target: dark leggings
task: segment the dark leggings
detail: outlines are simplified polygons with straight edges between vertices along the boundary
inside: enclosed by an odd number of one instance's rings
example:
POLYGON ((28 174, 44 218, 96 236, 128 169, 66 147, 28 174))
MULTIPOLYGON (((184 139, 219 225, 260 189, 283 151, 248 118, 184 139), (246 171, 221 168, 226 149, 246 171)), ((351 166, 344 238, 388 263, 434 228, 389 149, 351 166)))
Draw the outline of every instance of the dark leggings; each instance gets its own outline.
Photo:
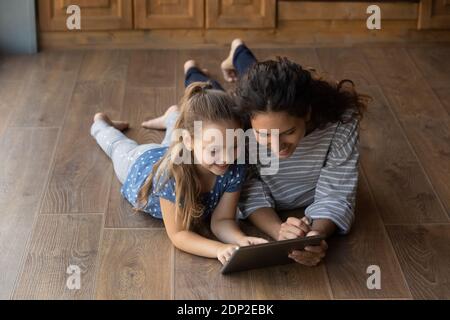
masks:
MULTIPOLYGON (((236 50, 233 57, 233 64, 239 78, 246 73, 249 68, 257 61, 255 57, 251 51, 244 45, 240 45, 236 50)), ((185 78, 185 87, 186 87, 193 82, 202 81, 200 82, 205 82, 209 81, 215 89, 222 90, 224 91, 223 87, 215 80, 210 78, 206 75, 199 69, 195 67, 191 67, 188 71, 185 78)))

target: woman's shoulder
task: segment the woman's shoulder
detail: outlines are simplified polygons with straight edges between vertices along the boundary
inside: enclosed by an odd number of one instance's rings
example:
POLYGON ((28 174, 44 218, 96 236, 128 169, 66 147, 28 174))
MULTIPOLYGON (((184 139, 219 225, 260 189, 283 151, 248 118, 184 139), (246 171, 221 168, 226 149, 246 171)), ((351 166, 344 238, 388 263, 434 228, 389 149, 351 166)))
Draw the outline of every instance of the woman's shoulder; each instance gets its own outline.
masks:
POLYGON ((331 122, 326 125, 322 128, 317 128, 305 137, 318 143, 321 141, 329 143, 336 146, 342 145, 358 136, 359 132, 359 127, 360 119, 354 116, 352 110, 347 110, 343 115, 340 121, 335 122, 331 122))

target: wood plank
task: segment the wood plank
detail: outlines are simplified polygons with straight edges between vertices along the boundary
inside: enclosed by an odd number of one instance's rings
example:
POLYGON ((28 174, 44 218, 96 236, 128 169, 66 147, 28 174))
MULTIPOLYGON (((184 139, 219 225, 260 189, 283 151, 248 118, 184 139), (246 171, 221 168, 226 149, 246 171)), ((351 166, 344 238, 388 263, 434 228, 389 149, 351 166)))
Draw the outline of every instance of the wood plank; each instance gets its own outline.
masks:
POLYGON ((96 112, 103 111, 117 119, 120 114, 125 92, 125 77, 127 68, 128 58, 126 53, 111 51, 106 54, 102 52, 93 52, 86 55, 80 74, 81 79, 94 79, 77 83, 57 149, 56 162, 49 185, 46 191, 41 212, 46 213, 105 213, 112 175, 112 165, 110 160, 96 144, 95 140, 89 134, 93 116, 96 112), (91 60, 98 61, 99 56, 105 59, 109 57, 107 65, 100 63, 97 69, 91 60))
POLYGON ((0 80, 0 115, 1 113, 0 122, 0 138, 9 121, 10 116, 14 111, 21 103, 21 97, 20 95, 23 90, 23 81, 12 81, 0 80))
POLYGON ((447 112, 450 117, 450 85, 446 87, 435 88, 433 89, 435 93, 444 107, 447 111, 447 112))
POLYGON ((23 271, 14 293, 14 299, 93 299, 97 257, 102 224, 102 215, 40 215, 34 229, 29 251, 26 257, 23 271), (70 290, 67 286, 68 277, 67 268, 72 265, 80 268, 80 290, 70 290))
POLYGON ((401 265, 412 294, 415 299, 450 299, 450 294, 449 286, 450 280, 449 268, 450 262, 450 225, 444 225, 388 226, 387 228, 401 265))
POLYGON ((149 130, 141 127, 141 123, 146 120, 163 115, 166 110, 172 105, 177 103, 175 96, 175 86, 164 88, 142 88, 128 87, 127 89, 121 118, 130 122, 130 129, 126 131, 127 136, 141 144, 146 143, 160 143, 165 135, 165 130, 149 130))
POLYGON ((393 117, 386 100, 381 91, 378 87, 365 87, 363 91, 368 93, 374 100, 365 116, 362 124, 361 137, 361 162, 367 175, 367 179, 371 187, 374 197, 383 220, 387 224, 444 222, 448 222, 448 217, 442 207, 427 177, 409 146, 400 127, 393 117))
POLYGON ((329 241, 329 248, 326 260, 327 269, 334 298, 341 299, 410 298, 410 293, 404 279, 395 254, 370 192, 365 177, 360 173, 360 182, 358 186, 355 223, 350 234, 342 237, 336 236, 329 241), (370 265, 378 265, 381 270, 381 290, 369 290, 366 283, 369 276, 366 272, 370 265))
POLYGON ((450 55, 450 47, 436 46, 424 48, 418 47, 417 46, 412 48, 408 48, 408 52, 412 57, 419 70, 430 85, 449 115, 450 115, 450 62, 447 60, 450 55))
POLYGON ((100 82, 111 81, 125 81, 127 75, 130 59, 130 53, 126 51, 116 50, 94 50, 86 53, 82 63, 77 81, 79 82, 92 81, 100 82))
POLYGON ((125 81, 127 75, 129 62, 130 62, 130 54, 128 51, 116 50, 96 50, 85 54, 78 78, 78 82, 85 81, 95 81, 99 82, 110 81, 125 81))
MULTIPOLYGON (((121 118, 130 122, 131 129, 127 130, 126 135, 140 143, 159 143, 162 141, 165 131, 143 129, 140 125, 143 121, 163 114, 169 106, 176 103, 174 99, 175 95, 175 88, 140 88, 128 87, 125 98, 123 110, 121 118)), ((120 184, 115 177, 111 187, 108 209, 105 222, 107 227, 122 228, 159 228, 163 227, 163 222, 144 213, 136 213, 128 203, 120 194, 120 184)))
POLYGON ((408 48, 407 50, 424 77, 433 88, 445 87, 449 85, 450 79, 450 62, 448 58, 450 55, 450 47, 434 46, 425 48, 421 47, 416 47, 408 48))
POLYGON ((33 68, 32 67, 33 64, 38 57, 37 55, 6 55, 0 53, 0 80, 7 81, 23 81, 28 78, 33 68))
POLYGON ((81 52, 71 51, 73 52, 46 52, 38 54, 32 66, 33 70, 26 83, 23 90, 24 98, 11 117, 10 125, 15 126, 25 126, 56 127, 61 126, 72 94, 83 55, 81 52))
POLYGON ((5 151, 0 162, 0 206, 1 210, 0 219, 0 251, 2 255, 0 262, 0 299, 8 299, 12 293, 13 286, 19 272, 22 257, 32 230, 33 222, 41 201, 42 192, 47 180, 58 133, 57 129, 47 129, 7 128, 0 142, 0 148, 5 151))
POLYGON ((128 74, 128 80, 127 82, 129 86, 138 87, 173 87, 175 82, 176 60, 177 52, 173 50, 139 50, 131 52, 131 57, 128 74))
POLYGON ((213 300, 220 299, 229 300, 231 299, 236 300, 255 299, 251 274, 249 272, 239 273, 224 276, 220 274, 221 264, 217 259, 209 259, 196 256, 175 249, 174 267, 175 271, 174 278, 174 299, 203 300, 213 300))
POLYGON ((340 48, 335 47, 331 48, 316 48, 317 54, 318 55, 323 72, 324 72, 334 78, 335 80, 350 79, 354 82, 358 89, 361 86, 372 85, 376 85, 377 81, 371 72, 365 60, 365 58, 357 48, 340 48))
POLYGON ((331 299, 329 287, 330 286, 326 270, 325 264, 323 263, 315 267, 307 267, 295 263, 289 265, 251 271, 251 279, 254 291, 253 296, 255 299, 296 300, 314 300, 331 299))
POLYGON ((171 295, 172 259, 172 255, 171 244, 164 230, 121 230, 107 229, 105 231, 101 251, 101 255, 99 273, 97 280, 96 299, 170 299, 171 295))
POLYGON ((372 71, 381 85, 383 91, 401 124, 413 148, 420 160, 448 214, 450 217, 450 186, 447 182, 450 178, 450 120, 446 111, 428 85, 425 80, 403 48, 366 48, 364 52, 372 71))
POLYGON ((100 84, 93 82, 85 82, 77 85, 66 121, 58 145, 55 166, 52 173, 50 182, 44 197, 41 213, 103 213, 106 209, 108 193, 112 176, 112 164, 110 159, 98 146, 89 133, 93 115, 97 112, 104 111, 113 116, 119 114, 124 93, 124 84, 120 82, 107 82, 100 84))

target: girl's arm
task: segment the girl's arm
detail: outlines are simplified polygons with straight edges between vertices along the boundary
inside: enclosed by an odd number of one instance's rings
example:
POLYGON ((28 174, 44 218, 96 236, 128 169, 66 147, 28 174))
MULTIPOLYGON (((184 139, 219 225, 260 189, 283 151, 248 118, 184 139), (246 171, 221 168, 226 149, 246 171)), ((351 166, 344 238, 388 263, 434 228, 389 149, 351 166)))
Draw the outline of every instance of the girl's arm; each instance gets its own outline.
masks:
POLYGON ((183 251, 196 255, 211 258, 219 258, 222 262, 221 258, 226 252, 231 250, 236 246, 223 243, 205 238, 194 232, 183 229, 180 221, 175 221, 175 204, 160 197, 160 202, 162 214, 166 230, 169 237, 174 246, 183 251))
POLYGON ((226 243, 239 244, 237 245, 243 246, 253 244, 265 243, 267 241, 261 238, 249 237, 244 234, 239 227, 236 221, 236 212, 240 194, 240 190, 235 192, 225 192, 221 198, 211 217, 211 230, 217 238, 226 243))

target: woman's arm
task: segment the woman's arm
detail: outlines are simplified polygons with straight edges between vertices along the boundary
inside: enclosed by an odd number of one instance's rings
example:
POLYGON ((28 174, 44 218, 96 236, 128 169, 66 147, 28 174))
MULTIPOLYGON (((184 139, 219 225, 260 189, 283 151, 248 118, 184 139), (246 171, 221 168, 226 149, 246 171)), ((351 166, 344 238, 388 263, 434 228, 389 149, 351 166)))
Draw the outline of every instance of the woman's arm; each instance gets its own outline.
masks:
POLYGON ((230 246, 223 243, 205 238, 196 233, 183 229, 180 221, 176 221, 175 216, 175 204, 160 197, 160 202, 162 214, 166 230, 169 237, 174 246, 183 251, 196 255, 211 258, 218 258, 223 251, 230 248, 230 246))

